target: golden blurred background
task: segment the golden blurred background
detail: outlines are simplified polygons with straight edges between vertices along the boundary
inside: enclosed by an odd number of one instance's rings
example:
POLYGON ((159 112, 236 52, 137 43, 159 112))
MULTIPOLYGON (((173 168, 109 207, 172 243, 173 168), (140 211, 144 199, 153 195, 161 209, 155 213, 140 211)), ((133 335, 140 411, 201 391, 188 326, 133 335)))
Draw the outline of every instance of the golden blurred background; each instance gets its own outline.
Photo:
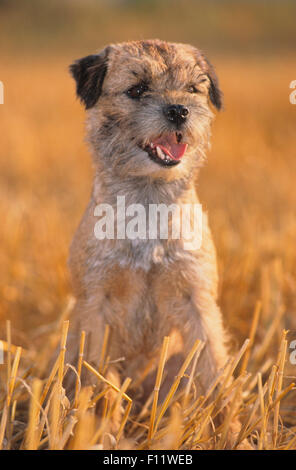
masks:
MULTIPOLYGON (((296 80, 296 3, 292 1, 253 1, 135 0, 125 1, 71 0, 32 1, 0 0, 0 79, 4 85, 4 104, 0 106, 0 227, 0 323, 9 318, 12 323, 13 343, 35 349, 44 339, 43 332, 64 311, 71 293, 66 262, 69 243, 88 200, 92 181, 91 161, 84 140, 84 112, 75 96, 74 84, 67 70, 73 60, 98 50, 110 42, 156 37, 171 41, 189 42, 201 48, 215 65, 225 97, 225 110, 218 114, 213 129, 213 144, 206 166, 201 172, 198 190, 204 207, 208 210, 218 254, 220 275, 220 302, 227 326, 233 334, 233 347, 238 347, 249 333, 251 319, 256 302, 262 301, 262 310, 255 343, 260 344, 272 324, 277 338, 283 328, 296 329, 296 193, 295 186, 296 164, 295 134, 296 124, 296 106, 289 102, 291 80, 296 80)), ((277 355, 277 342, 266 354, 277 355)))

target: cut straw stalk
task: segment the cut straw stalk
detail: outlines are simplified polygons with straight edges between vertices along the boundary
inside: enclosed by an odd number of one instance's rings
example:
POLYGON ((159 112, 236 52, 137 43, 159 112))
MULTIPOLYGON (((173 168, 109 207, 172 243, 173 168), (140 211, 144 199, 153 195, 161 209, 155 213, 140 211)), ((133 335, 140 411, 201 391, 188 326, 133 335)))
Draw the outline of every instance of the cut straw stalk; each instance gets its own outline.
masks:
MULTIPOLYGON (((15 354, 18 346, 15 345, 11 343, 11 344, 6 340, 1 340, 3 351, 7 353, 7 360, 10 361, 10 365, 11 363, 11 359, 9 359, 9 351, 11 352, 10 357, 15 354)), ((31 360, 34 355, 32 352, 32 351, 22 348, 22 357, 24 357, 31 360)), ((10 366, 10 371, 11 369, 11 364, 10 366)))
POLYGON ((264 397, 262 383, 262 379, 261 372, 257 374, 258 387, 259 399, 260 403, 261 417, 261 428, 258 446, 258 450, 262 450, 265 446, 265 436, 266 432, 267 416, 268 416, 267 411, 265 407, 264 401, 264 397))
POLYGON ((10 424, 8 436, 8 443, 7 448, 10 449, 11 445, 11 440, 12 440, 14 424, 16 411, 17 403, 17 399, 14 399, 12 403, 10 417, 10 424))
POLYGON ((70 417, 63 433, 60 440, 60 448, 63 449, 64 449, 71 436, 73 433, 74 426, 75 426, 78 420, 75 416, 70 416, 70 417))
POLYGON ((58 450, 59 431, 60 419, 60 407, 61 399, 59 391, 59 388, 56 382, 53 388, 53 393, 50 402, 50 438, 49 442, 51 450, 58 450))
POLYGON ((121 388, 119 388, 108 380, 95 369, 91 365, 85 361, 83 361, 83 365, 91 372, 101 381, 108 385, 112 389, 118 393, 117 399, 111 408, 110 407, 107 413, 108 399, 105 395, 104 397, 105 401, 105 405, 101 425, 92 438, 90 445, 92 446, 96 444, 99 439, 103 436, 103 433, 108 423, 108 422, 120 400, 123 398, 128 402, 121 424, 116 437, 117 441, 120 438, 129 415, 131 408, 132 404, 132 400, 125 392, 129 385, 132 379, 127 378, 121 388))
MULTIPOLYGON (((279 351, 278 355, 277 366, 278 366, 277 377, 275 388, 276 396, 276 400, 280 396, 282 389, 283 378, 283 374, 285 362, 287 347, 287 341, 286 339, 287 331, 283 329, 281 342, 279 351)), ((274 412, 273 435, 273 445, 275 449, 277 441, 278 435, 278 427, 279 417, 280 401, 278 401, 275 407, 274 412)))
MULTIPOLYGON (((9 385, 11 377, 11 324, 10 320, 6 320, 6 326, 7 346, 7 392, 9 392, 9 385)), ((11 435, 11 421, 9 412, 7 413, 6 434, 7 440, 10 441, 11 435)), ((2 343, 2 348, 3 346, 3 341, 2 343)))
POLYGON ((268 350, 269 347, 276 332, 279 328, 280 323, 282 318, 285 311, 284 307, 281 307, 275 316, 266 333, 262 342, 259 346, 254 352, 253 357, 256 362, 260 362, 268 350))
MULTIPOLYGON (((254 418, 261 401, 261 398, 258 393, 256 400, 252 408, 252 410, 250 414, 245 421, 242 426, 238 437, 237 439, 236 446, 246 438, 252 431, 255 427, 260 422, 261 418, 257 419, 254 425, 253 418, 254 420, 254 418)), ((265 383, 263 387, 262 394, 264 398, 264 396, 267 390, 267 384, 265 383)))
POLYGON ((210 418, 215 406, 215 402, 204 409, 197 418, 196 416, 190 421, 184 429, 184 433, 182 437, 182 442, 185 443, 188 438, 193 435, 194 443, 197 443, 200 439, 201 435, 205 428, 209 423, 210 418))
POLYGON ((235 379, 232 382, 224 391, 222 396, 218 395, 214 398, 214 402, 216 405, 216 409, 215 413, 212 417, 214 418, 220 414, 229 404, 233 402, 234 396, 236 392, 238 384, 242 381, 244 387, 247 382, 251 374, 243 373, 245 374, 240 375, 235 379))
POLYGON ((9 382, 11 374, 11 324, 10 320, 7 320, 6 325, 7 343, 7 390, 9 386, 9 382))
POLYGON ((116 398, 114 401, 114 402, 110 408, 107 416, 107 420, 112 418, 112 416, 115 412, 119 405, 121 400, 122 400, 123 396, 128 388, 131 382, 131 378, 127 377, 125 380, 116 396, 116 398))
MULTIPOLYGON (((106 419, 109 407, 109 398, 106 396, 104 396, 104 400, 102 414, 102 420, 101 418, 102 426, 100 426, 104 429, 105 429, 106 419)), ((101 435, 101 443, 103 439, 103 432, 101 435)), ((92 442, 96 443, 96 439, 94 437, 94 440, 92 442)))
POLYGON ((187 409, 189 399, 189 395, 191 390, 195 375, 198 360, 201 352, 204 346, 204 342, 199 349, 195 353, 189 378, 189 379, 186 386, 184 395, 183 400, 183 409, 187 409))
POLYGON ((42 415, 39 423, 38 430, 38 436, 40 444, 39 447, 43 444, 42 443, 41 439, 43 434, 44 427, 46 424, 48 433, 47 439, 50 441, 51 434, 48 420, 48 412, 51 404, 51 400, 53 393, 54 390, 53 389, 44 410, 43 409, 41 405, 40 400, 39 402, 40 408, 42 412, 42 415))
POLYGON ((132 404, 132 402, 128 402, 127 405, 126 409, 121 422, 118 432, 116 436, 116 440, 118 443, 120 439, 123 431, 125 427, 127 421, 131 410, 132 404))
MULTIPOLYGON (((247 384, 247 390, 243 392, 243 397, 246 397, 248 394, 249 396, 251 392, 257 385, 257 376, 255 375, 251 375, 250 378, 249 382, 247 384)), ((274 360, 273 360, 270 358, 264 362, 262 366, 258 368, 258 373, 259 371, 263 377, 269 369, 273 366, 274 360)))
POLYGON ((194 437, 194 442, 195 444, 198 443, 201 439, 202 434, 210 422, 211 420, 211 415, 215 407, 215 404, 211 404, 208 408, 205 409, 205 412, 206 413, 202 414, 200 421, 199 419, 199 428, 196 433, 194 437))
POLYGON ((224 449, 224 448, 226 444, 228 435, 231 430, 231 424, 237 410, 239 406, 239 399, 241 395, 243 385, 247 378, 246 376, 240 376, 237 380, 236 390, 235 391, 234 396, 229 407, 229 410, 223 424, 223 426, 220 440, 218 444, 217 449, 224 449))
MULTIPOLYGON (((277 420, 279 417, 279 409, 280 401, 294 388, 294 383, 291 384, 279 393, 277 391, 275 400, 272 402, 272 398, 278 386, 278 381, 282 374, 278 375, 277 371, 283 370, 286 351, 285 339, 286 333, 285 330, 282 335, 281 347, 278 354, 277 365, 273 365, 267 382, 263 387, 257 374, 258 388, 258 394, 255 398, 256 400, 252 408, 251 414, 242 427, 237 443, 238 443, 247 437, 261 421, 261 444, 259 439, 259 447, 264 448, 266 445, 265 438, 269 414, 273 409, 278 407, 277 413, 278 411, 277 420), (261 418, 257 419, 251 426, 249 426, 253 419, 260 404, 261 411, 261 418), (267 404, 264 403, 264 397, 267 391, 267 404), (264 411, 264 422, 263 419, 263 409, 264 411)), ((273 426, 273 433, 275 430, 275 426, 273 426)), ((276 448, 274 442, 273 446, 276 448)))
POLYGON ((274 391, 276 373, 277 367, 274 365, 271 370, 267 383, 267 388, 265 386, 263 391, 262 382, 262 374, 260 371, 257 375, 258 389, 260 399, 261 417, 261 429, 258 447, 258 449, 265 449, 267 444, 265 438, 269 417, 270 412, 272 408, 272 398, 274 391), (265 392, 267 389, 267 393, 266 403, 265 405, 264 398, 265 392))
POLYGON ((8 414, 8 407, 6 402, 2 410, 2 414, 0 426, 0 449, 1 451, 3 447, 3 443, 5 432, 6 426, 8 414))
POLYGON ((145 379, 152 369, 155 364, 155 359, 153 358, 149 360, 147 364, 144 368, 142 372, 140 372, 140 375, 133 381, 132 385, 132 389, 135 390, 136 390, 145 379))
POLYGON ((177 390, 179 386, 180 382, 184 375, 188 367, 196 352, 203 347, 203 343, 198 339, 197 339, 194 344, 191 350, 187 356, 183 364, 180 369, 178 374, 165 399, 163 404, 160 410, 158 417, 156 421, 154 432, 156 432, 160 422, 177 390))
POLYGON ((178 448, 179 450, 181 439, 182 441, 183 427, 182 410, 178 403, 171 406, 169 422, 167 428, 168 432, 167 432, 162 440, 163 444, 161 446, 162 449, 171 450, 178 448))
MULTIPOLYGON (((144 417, 148 415, 149 411, 149 408, 153 400, 154 395, 152 391, 148 397, 139 413, 138 418, 137 416, 137 421, 134 420, 131 428, 132 432, 137 426, 142 427, 141 431, 148 429, 150 428, 145 424, 140 423, 140 422, 144 417)), ((141 432, 141 436, 143 433, 141 432)))
POLYGON ((29 420, 26 435, 25 448, 29 450, 37 450, 39 443, 39 435, 38 428, 39 424, 40 402, 40 398, 42 383, 39 379, 34 379, 32 386, 32 394, 30 404, 29 416, 29 420))
MULTIPOLYGON (((120 393, 120 388, 119 388, 113 384, 103 376, 95 369, 88 363, 84 360, 83 363, 84 366, 98 378, 106 384, 110 386, 111 388, 119 393, 120 393)), ((123 398, 124 398, 129 402, 131 402, 132 401, 130 397, 127 394, 123 393, 123 398)))
POLYGON ((242 374, 246 370, 249 360, 252 346, 253 346, 259 320, 260 313, 261 311, 262 305, 261 301, 257 301, 254 311, 253 316, 249 337, 249 343, 244 356, 240 372, 242 374))
MULTIPOLYGON (((75 418, 78 420, 73 437, 68 447, 72 450, 87 450, 90 446, 91 437, 94 431, 94 421, 95 417, 93 413, 89 409, 89 405, 91 396, 93 392, 90 386, 82 389, 79 395, 79 400, 78 407, 75 414, 75 418)), ((61 437, 60 444, 61 444, 63 440, 61 437)))
POLYGON ((185 411, 184 415, 185 417, 189 416, 195 409, 196 412, 202 408, 212 394, 216 389, 218 385, 222 380, 225 375, 226 372, 230 366, 230 359, 229 359, 222 369, 218 371, 217 375, 212 382, 209 387, 205 396, 201 396, 197 398, 189 408, 185 411))
POLYGON ((69 326, 69 320, 67 320, 63 322, 62 334, 60 346, 59 364, 58 373, 58 387, 61 388, 62 386, 63 377, 64 373, 64 364, 65 360, 66 344, 69 326))
POLYGON ((74 408, 76 408, 78 403, 78 395, 80 387, 81 381, 81 372, 83 359, 85 340, 85 331, 82 331, 81 333, 79 350, 79 354, 77 368, 77 372, 75 388, 74 408))
POLYGON ((103 391, 98 394, 90 401, 90 406, 89 404, 90 409, 92 407, 108 393, 111 387, 109 386, 107 386, 103 391))
POLYGON ((61 436, 60 421, 60 412, 62 396, 63 393, 62 384, 64 373, 64 367, 66 347, 67 336, 69 327, 69 321, 67 320, 63 322, 62 335, 60 345, 60 351, 58 359, 58 371, 57 369, 58 376, 57 383, 55 384, 52 398, 51 403, 51 431, 50 446, 52 450, 58 449, 59 441, 61 436))
POLYGON ((155 385, 154 390, 154 394, 152 408, 150 418, 150 422, 148 434, 148 440, 152 439, 154 432, 154 427, 156 415, 157 406, 159 393, 160 388, 165 364, 167 356, 168 349, 170 338, 168 337, 164 337, 161 353, 158 367, 155 385))
POLYGON ((17 372, 21 355, 22 349, 21 347, 18 347, 16 351, 16 352, 12 368, 11 370, 11 374, 8 380, 8 386, 7 403, 8 408, 10 405, 14 389, 17 372))
MULTIPOLYGON (((17 373, 21 355, 22 349, 21 347, 17 347, 14 359, 13 365, 9 364, 7 371, 7 392, 6 403, 3 410, 2 415, 0 427, 0 449, 2 449, 5 432, 6 427, 8 431, 8 436, 10 439, 10 423, 9 410, 14 390, 16 378, 17 373)), ((8 350, 9 352, 11 344, 10 339, 10 322, 7 327, 8 350)))
POLYGON ((271 404, 274 393, 276 381, 277 367, 275 364, 272 367, 272 369, 269 377, 268 394, 268 400, 269 404, 271 404))
MULTIPOLYGON (((56 350, 60 341, 60 335, 51 335, 49 338, 49 344, 46 343, 45 347, 38 353, 38 367, 40 376, 44 374, 48 367, 48 356, 52 354, 52 351, 56 350)), ((68 318, 76 302, 74 296, 69 296, 65 307, 58 321, 53 323, 52 329, 56 332, 60 332, 63 328, 64 323, 68 318)))
POLYGON ((42 394, 40 400, 40 405, 42 406, 47 395, 50 387, 57 372, 59 367, 59 362, 60 360, 59 355, 52 369, 48 379, 46 383, 42 394))
MULTIPOLYGON (((111 387, 118 392, 118 394, 115 401, 108 411, 107 410, 109 400, 108 397, 104 396, 105 401, 104 406, 103 413, 101 421, 101 425, 95 433, 92 438, 90 443, 91 447, 97 444, 97 443, 102 437, 105 430, 108 424, 111 420, 112 416, 119 404, 122 398, 126 396, 125 392, 130 384, 131 380, 132 379, 128 378, 124 382, 121 388, 119 389, 115 386, 111 387)), ((129 397, 128 403, 116 436, 117 443, 121 436, 128 418, 132 405, 132 401, 129 397)))
POLYGON ((50 450, 62 450, 61 444, 63 428, 63 422, 65 417, 67 416, 68 406, 69 403, 65 395, 64 389, 59 387, 58 381, 56 382, 53 387, 47 403, 45 411, 43 415, 45 418, 40 420, 39 433, 41 437, 45 423, 47 428, 48 433, 49 443, 50 450), (49 413, 49 423, 47 417, 49 413), (64 411, 61 413, 62 409, 64 411))
POLYGON ((284 448, 284 450, 289 450, 294 449, 295 451, 296 447, 296 434, 284 448))
MULTIPOLYGON (((221 384, 219 390, 215 399, 218 403, 219 398, 220 399, 228 385, 231 380, 232 382, 233 375, 236 368, 244 354, 249 344, 250 339, 246 339, 241 348, 238 352, 234 357, 234 358, 227 362, 224 369, 225 373, 225 377, 221 384)), ((212 387, 211 388, 212 392, 214 391, 212 387)), ((207 394, 206 399, 208 395, 209 394, 207 394)), ((223 377, 224 373, 222 376, 223 377)))
MULTIPOLYGON (((256 401, 252 409, 251 415, 249 417, 246 424, 242 428, 236 443, 236 446, 255 430, 262 420, 262 417, 258 418, 257 420, 253 422, 251 426, 249 426, 253 419, 256 413, 258 407, 260 403, 261 399, 260 395, 258 394, 256 401)), ((265 405, 266 414, 273 410, 274 407, 279 403, 282 398, 288 394, 295 385, 296 384, 292 383, 285 389, 281 393, 277 399, 267 407, 265 405)), ((262 393, 264 397, 268 388, 265 382, 262 393)))
POLYGON ((233 359, 230 364, 229 370, 227 374, 224 382, 222 386, 222 390, 227 386, 229 381, 231 380, 235 370, 241 359, 249 347, 250 339, 246 339, 243 344, 241 348, 233 359))
POLYGON ((292 383, 283 390, 281 392, 277 397, 275 401, 270 405, 270 409, 272 409, 277 406, 284 397, 295 387, 295 383, 292 383))
POLYGON ((102 373, 103 373, 105 358, 105 356, 107 351, 108 339, 109 341, 110 328, 108 324, 105 327, 103 341, 100 358, 99 363, 99 372, 102 373))

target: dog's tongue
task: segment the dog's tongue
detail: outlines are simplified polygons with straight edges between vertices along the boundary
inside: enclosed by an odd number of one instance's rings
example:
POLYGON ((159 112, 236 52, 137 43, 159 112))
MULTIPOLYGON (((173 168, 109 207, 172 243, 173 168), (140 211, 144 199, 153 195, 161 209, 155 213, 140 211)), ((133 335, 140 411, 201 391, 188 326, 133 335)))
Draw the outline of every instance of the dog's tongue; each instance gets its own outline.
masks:
POLYGON ((185 153, 187 148, 187 144, 183 143, 178 143, 177 141, 176 134, 171 133, 173 134, 168 134, 160 137, 160 138, 153 142, 154 147, 155 146, 159 146, 163 152, 167 154, 170 157, 175 160, 180 160, 183 156, 185 153))

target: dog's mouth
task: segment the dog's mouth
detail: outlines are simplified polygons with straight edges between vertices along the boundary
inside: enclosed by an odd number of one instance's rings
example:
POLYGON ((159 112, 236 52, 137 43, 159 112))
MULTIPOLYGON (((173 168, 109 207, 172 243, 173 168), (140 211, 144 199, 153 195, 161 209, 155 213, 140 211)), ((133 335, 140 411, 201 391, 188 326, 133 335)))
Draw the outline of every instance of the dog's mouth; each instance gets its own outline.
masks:
POLYGON ((152 141, 145 145, 142 149, 146 151, 149 156, 152 160, 160 165, 165 166, 174 166, 179 164, 186 151, 188 145, 185 143, 181 143, 183 137, 181 132, 172 132, 170 133, 164 134, 152 141))

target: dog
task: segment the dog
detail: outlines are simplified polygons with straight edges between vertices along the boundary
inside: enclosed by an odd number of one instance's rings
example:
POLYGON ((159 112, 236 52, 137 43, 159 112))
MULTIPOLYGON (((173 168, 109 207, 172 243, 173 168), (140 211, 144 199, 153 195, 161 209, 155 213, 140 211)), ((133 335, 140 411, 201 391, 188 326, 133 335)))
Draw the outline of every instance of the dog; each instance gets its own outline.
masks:
MULTIPOLYGON (((196 190, 196 180, 209 146, 214 110, 222 109, 222 94, 214 68, 202 52, 191 45, 164 42, 159 40, 145 40, 109 45, 101 52, 77 60, 69 68, 75 80, 77 95, 85 107, 87 116, 87 138, 92 154, 95 172, 90 201, 72 242, 70 250, 69 264, 76 303, 71 318, 72 328, 67 349, 68 361, 74 364, 77 359, 80 333, 83 329, 87 336, 85 359, 98 370, 106 324, 111 328, 108 346, 109 378, 118 387, 127 376, 137 383, 147 366, 151 364, 154 371, 145 378, 134 394, 140 401, 146 399, 153 389, 159 354, 165 336, 171 336, 170 355, 166 368, 166 383, 171 384, 178 371, 179 365, 199 338, 205 345, 198 361, 195 380, 198 392, 204 394, 228 359, 227 337, 217 299, 218 276, 215 250, 206 214, 202 213, 201 244, 185 249, 184 237, 123 237, 97 237, 94 232, 97 223, 96 208, 104 206, 113 208, 114 218, 120 229, 118 198, 128 207, 158 205, 179 207, 185 204, 200 206, 196 190)), ((82 378, 87 383, 92 380, 92 373, 82 378)))

